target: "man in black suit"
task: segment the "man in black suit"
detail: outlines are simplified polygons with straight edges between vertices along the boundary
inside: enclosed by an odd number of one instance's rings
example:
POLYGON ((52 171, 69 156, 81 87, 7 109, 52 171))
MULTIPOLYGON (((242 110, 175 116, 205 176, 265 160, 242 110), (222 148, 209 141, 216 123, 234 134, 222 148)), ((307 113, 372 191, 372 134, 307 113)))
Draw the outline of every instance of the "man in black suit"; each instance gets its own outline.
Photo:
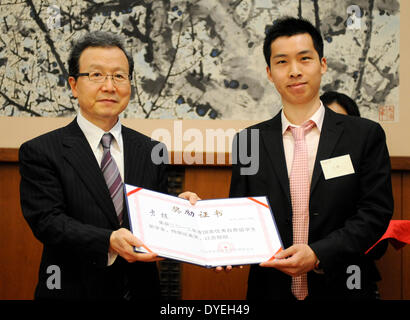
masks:
MULTIPOLYGON (((158 149, 158 143, 140 133, 121 125, 119 115, 127 106, 131 93, 130 81, 133 70, 133 59, 126 51, 120 37, 106 32, 87 33, 74 44, 69 60, 69 82, 74 97, 78 99, 80 109, 76 118, 67 126, 48 133, 24 143, 19 152, 21 180, 20 193, 23 214, 34 234, 44 245, 35 297, 49 299, 102 299, 129 300, 159 298, 159 280, 156 263, 159 259, 155 253, 135 253, 132 246, 140 247, 142 243, 129 230, 128 215, 124 203, 123 182, 166 193, 167 189, 166 163, 154 164, 152 157, 167 158, 165 145, 158 149), (110 141, 103 146, 102 137, 107 136, 110 141), (154 146, 156 150, 162 150, 163 154, 152 153, 154 146)), ((179 195, 195 204, 197 198, 195 194, 187 192, 179 195)))
POLYGON ((377 297, 377 282, 380 277, 372 257, 363 254, 384 234, 393 213, 393 202, 390 171, 390 162, 383 129, 375 122, 365 119, 337 114, 321 104, 319 93, 321 78, 327 68, 326 60, 323 56, 323 41, 319 32, 305 19, 285 18, 276 22, 267 33, 264 44, 267 75, 281 96, 283 108, 274 118, 246 129, 235 137, 233 154, 238 160, 250 150, 256 150, 250 146, 256 142, 260 166, 255 174, 246 174, 249 165, 234 162, 230 191, 230 197, 267 195, 285 249, 271 261, 251 266, 248 282, 248 299, 337 299, 371 299, 377 297), (295 143, 299 138, 292 133, 296 128, 305 127, 304 140, 306 158, 305 165, 307 187, 305 207, 294 205, 299 195, 291 190, 302 184, 291 184, 293 174, 292 165, 297 157, 295 143), (302 229, 306 231, 306 241, 299 242, 300 229, 296 228, 296 208, 307 222, 302 229), (252 139, 251 129, 258 131, 258 139, 252 139), (296 278, 305 279, 297 285, 296 278), (305 294, 299 294, 304 285, 305 294))

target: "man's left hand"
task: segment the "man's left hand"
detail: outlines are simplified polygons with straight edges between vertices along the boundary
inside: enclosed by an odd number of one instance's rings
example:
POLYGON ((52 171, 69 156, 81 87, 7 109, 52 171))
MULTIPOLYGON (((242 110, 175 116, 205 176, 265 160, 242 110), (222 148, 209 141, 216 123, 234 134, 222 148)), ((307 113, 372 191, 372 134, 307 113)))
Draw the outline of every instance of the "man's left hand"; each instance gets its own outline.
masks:
POLYGON ((313 250, 309 246, 305 244, 296 244, 276 254, 273 260, 264 262, 259 265, 262 267, 272 267, 277 269, 293 277, 298 276, 309 271, 313 270, 317 261, 317 257, 313 250))

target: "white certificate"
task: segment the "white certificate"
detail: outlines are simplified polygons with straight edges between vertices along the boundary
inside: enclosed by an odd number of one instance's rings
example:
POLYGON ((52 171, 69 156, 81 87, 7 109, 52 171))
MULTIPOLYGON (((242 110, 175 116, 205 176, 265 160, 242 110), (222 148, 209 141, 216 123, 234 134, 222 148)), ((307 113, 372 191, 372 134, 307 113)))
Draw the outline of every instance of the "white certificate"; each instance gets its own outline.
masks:
POLYGON ((143 247, 134 249, 140 252, 154 252, 163 257, 199 265, 205 267, 252 264, 270 260, 283 246, 269 205, 266 197, 231 198, 227 199, 199 200, 194 206, 187 200, 138 187, 125 184, 125 188, 131 232, 144 243, 143 247))

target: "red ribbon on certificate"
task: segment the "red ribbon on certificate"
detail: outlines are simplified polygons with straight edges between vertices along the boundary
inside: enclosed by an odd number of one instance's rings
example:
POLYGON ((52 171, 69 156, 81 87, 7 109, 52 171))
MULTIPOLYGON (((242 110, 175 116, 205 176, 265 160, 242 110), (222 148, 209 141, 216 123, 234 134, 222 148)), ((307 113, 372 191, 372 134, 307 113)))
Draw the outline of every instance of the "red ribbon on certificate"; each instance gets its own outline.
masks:
POLYGON ((275 259, 275 255, 282 251, 282 248, 281 248, 267 261, 271 261, 275 259))
MULTIPOLYGON (((257 200, 251 197, 249 197, 247 198, 267 208, 269 208, 269 206, 268 205, 257 200)), ((280 249, 267 261, 271 261, 275 259, 275 255, 279 253, 281 250, 282 252, 282 248, 278 248, 280 249)))
POLYGON ((247 198, 267 208, 269 208, 268 205, 265 204, 251 197, 249 197, 247 198))
POLYGON ((141 190, 143 188, 137 188, 127 193, 127 196, 129 196, 141 190))
MULTIPOLYGON (((127 196, 129 196, 143 189, 139 187, 140 188, 137 188, 127 193, 127 196)), ((153 253, 152 252, 148 247, 143 244, 142 247, 146 249, 149 253, 153 253)))

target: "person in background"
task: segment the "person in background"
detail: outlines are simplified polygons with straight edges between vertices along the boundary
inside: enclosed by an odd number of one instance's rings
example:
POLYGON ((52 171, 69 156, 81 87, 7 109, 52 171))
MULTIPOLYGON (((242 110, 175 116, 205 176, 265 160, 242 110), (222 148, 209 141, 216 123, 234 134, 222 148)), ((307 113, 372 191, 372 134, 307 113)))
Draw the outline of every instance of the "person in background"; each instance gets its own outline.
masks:
POLYGON ((323 103, 326 106, 332 110, 338 113, 347 115, 356 116, 360 117, 360 112, 358 107, 354 100, 353 100, 348 96, 342 93, 334 91, 327 91, 321 95, 320 99, 323 103))

